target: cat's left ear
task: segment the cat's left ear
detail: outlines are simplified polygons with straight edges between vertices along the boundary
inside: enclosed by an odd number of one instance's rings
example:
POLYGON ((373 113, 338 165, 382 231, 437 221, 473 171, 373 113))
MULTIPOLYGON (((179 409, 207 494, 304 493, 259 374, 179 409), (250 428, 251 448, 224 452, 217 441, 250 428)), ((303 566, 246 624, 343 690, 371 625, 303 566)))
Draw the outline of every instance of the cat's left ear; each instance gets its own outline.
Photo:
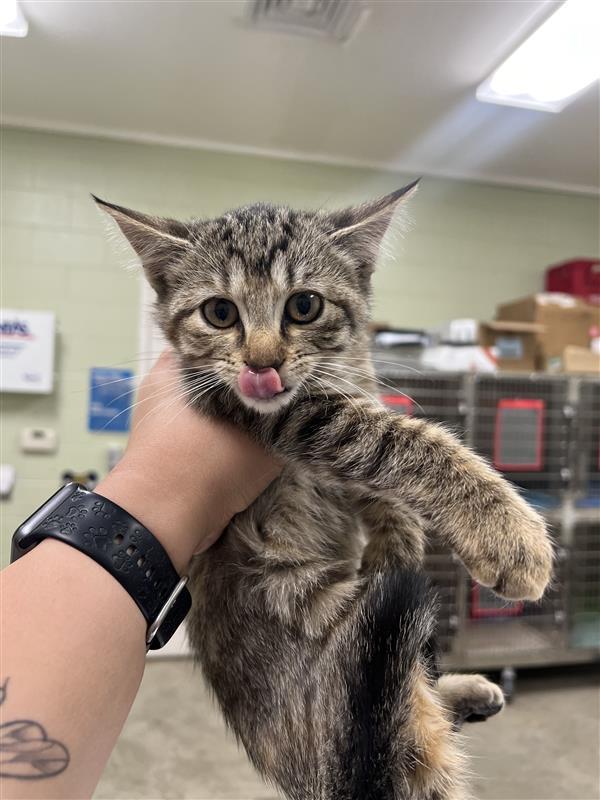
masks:
POLYGON ((142 262, 148 280, 160 296, 165 293, 180 261, 191 249, 189 238, 190 230, 185 223, 172 219, 153 216, 112 204, 92 195, 96 204, 114 220, 142 262))
POLYGON ((332 225, 329 235, 332 240, 346 249, 359 260, 361 264, 373 269, 378 253, 380 244, 398 207, 416 192, 421 178, 379 199, 340 211, 331 213, 328 218, 332 225))

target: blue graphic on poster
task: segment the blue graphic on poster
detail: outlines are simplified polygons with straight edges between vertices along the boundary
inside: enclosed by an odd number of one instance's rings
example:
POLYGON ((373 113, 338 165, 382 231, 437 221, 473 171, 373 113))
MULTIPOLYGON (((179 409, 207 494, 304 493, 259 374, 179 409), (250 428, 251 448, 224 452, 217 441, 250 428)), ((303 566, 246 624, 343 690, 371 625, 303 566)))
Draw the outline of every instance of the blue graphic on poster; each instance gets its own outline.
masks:
POLYGON ((131 406, 134 401, 134 373, 130 370, 107 368, 91 368, 90 373, 90 385, 88 427, 90 431, 123 432, 128 432, 130 428, 131 406))

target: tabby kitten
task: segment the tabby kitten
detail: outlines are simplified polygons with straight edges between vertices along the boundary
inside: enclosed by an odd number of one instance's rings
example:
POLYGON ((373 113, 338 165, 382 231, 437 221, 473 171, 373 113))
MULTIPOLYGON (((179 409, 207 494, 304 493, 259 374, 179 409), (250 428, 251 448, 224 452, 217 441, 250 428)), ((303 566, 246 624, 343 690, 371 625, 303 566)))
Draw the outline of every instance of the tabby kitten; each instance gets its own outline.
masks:
POLYGON ((481 676, 443 676, 437 681, 431 646, 435 609, 418 569, 423 557, 425 525, 460 557, 474 578, 507 599, 539 599, 551 575, 552 550, 542 520, 503 479, 441 427, 417 418, 392 414, 378 403, 368 345, 370 280, 382 238, 398 206, 416 189, 413 184, 373 202, 338 212, 310 212, 259 204, 228 212, 217 219, 182 222, 150 216, 98 201, 118 224, 140 258, 157 295, 156 312, 165 335, 178 352, 188 396, 198 409, 234 421, 275 452, 285 465, 282 474, 251 507, 234 518, 218 542, 194 561, 191 578, 194 605, 189 621, 191 641, 226 718, 258 770, 294 800, 457 800, 466 796, 461 755, 453 730, 465 719, 489 716, 503 705, 500 691, 481 676))

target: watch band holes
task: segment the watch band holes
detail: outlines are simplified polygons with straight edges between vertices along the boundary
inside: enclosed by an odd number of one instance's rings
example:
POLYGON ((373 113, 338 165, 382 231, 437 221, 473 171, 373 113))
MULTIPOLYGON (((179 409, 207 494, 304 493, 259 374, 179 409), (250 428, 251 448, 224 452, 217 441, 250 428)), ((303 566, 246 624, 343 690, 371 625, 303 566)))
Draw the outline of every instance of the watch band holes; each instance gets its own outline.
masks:
POLYGON ((123 541, 124 537, 122 534, 119 533, 115 535, 113 539, 114 544, 119 544, 123 541))
POLYGON ((129 556, 133 556, 137 549, 134 545, 129 545, 126 551, 129 556))
POLYGON ((150 567, 145 573, 146 578, 150 579, 151 578, 153 574, 153 571, 150 567))
POLYGON ((144 556, 140 556, 137 561, 137 565, 138 567, 142 567, 145 562, 145 560, 144 556))

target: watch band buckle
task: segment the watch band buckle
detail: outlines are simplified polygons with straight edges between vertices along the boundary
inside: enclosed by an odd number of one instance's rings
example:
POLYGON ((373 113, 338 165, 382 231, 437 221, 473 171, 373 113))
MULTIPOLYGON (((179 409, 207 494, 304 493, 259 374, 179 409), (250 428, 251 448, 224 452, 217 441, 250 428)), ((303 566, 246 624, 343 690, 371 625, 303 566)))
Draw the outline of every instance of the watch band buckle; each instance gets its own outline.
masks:
POLYGON ((174 605, 178 597, 185 587, 189 580, 189 576, 183 576, 179 581, 167 599, 153 622, 148 628, 146 638, 146 645, 149 646, 174 605))

